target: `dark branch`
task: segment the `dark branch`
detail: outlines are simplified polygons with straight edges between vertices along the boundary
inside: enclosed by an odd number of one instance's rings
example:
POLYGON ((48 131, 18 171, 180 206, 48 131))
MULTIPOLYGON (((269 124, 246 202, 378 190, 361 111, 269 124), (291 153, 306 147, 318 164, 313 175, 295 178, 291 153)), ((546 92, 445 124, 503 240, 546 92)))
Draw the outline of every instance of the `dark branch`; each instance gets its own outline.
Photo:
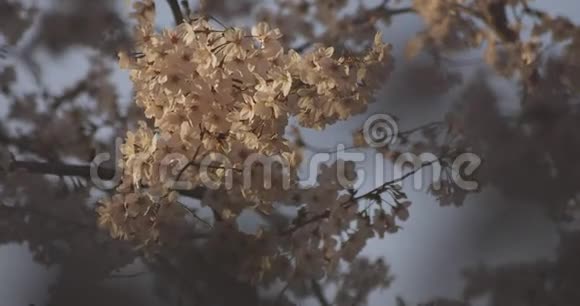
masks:
MULTIPOLYGON (((417 12, 411 7, 407 7, 391 9, 382 5, 373 10, 369 12, 374 15, 375 14, 379 15, 385 18, 390 18, 399 15, 413 13, 417 12)), ((317 42, 322 41, 322 36, 317 38, 313 39, 293 48, 297 53, 302 53, 312 46, 317 42)), ((368 20, 364 17, 365 24, 368 20)))
POLYGON ((106 277, 108 279, 121 279, 134 278, 146 275, 152 272, 148 271, 141 271, 143 272, 138 272, 130 274, 112 274, 106 277))
MULTIPOLYGON (((44 174, 48 175, 80 177, 88 180, 93 179, 91 172, 92 165, 73 165, 61 163, 54 163, 34 161, 18 161, 16 160, 11 162, 9 169, 12 172, 19 170, 34 174, 44 174)), ((115 178, 116 170, 102 166, 95 169, 96 170, 97 178, 101 180, 111 180, 115 178)), ((201 199, 206 189, 202 187, 197 187, 191 190, 178 190, 181 195, 197 199, 201 199)))
POLYGON ((311 286, 314 294, 317 299, 321 305, 322 306, 330 306, 330 304, 325 296, 321 286, 317 281, 313 279, 311 282, 311 286))
MULTIPOLYGON (((419 171, 424 168, 440 162, 443 159, 441 158, 431 161, 422 163, 420 166, 400 177, 387 182, 376 188, 362 195, 356 197, 352 197, 347 201, 340 204, 347 208, 362 199, 367 199, 377 195, 381 196, 380 195, 386 191, 389 187, 399 183, 418 172, 419 171)), ((316 215, 285 230, 280 232, 281 235, 288 235, 293 233, 299 229, 305 226, 310 224, 319 222, 326 219, 330 217, 330 210, 326 210, 325 212, 316 215)))
MULTIPOLYGON (((91 178, 91 165, 72 165, 61 163, 55 163, 31 161, 13 161, 10 166, 10 171, 24 170, 29 173, 38 174, 43 174, 61 176, 71 176, 89 179, 91 178)), ((99 167, 97 170, 98 178, 105 180, 110 180, 114 178, 115 174, 115 170, 113 169, 103 167, 99 167)))
POLYGON ((93 224, 88 224, 67 218, 52 214, 32 208, 23 206, 11 206, 3 204, 0 204, 0 211, 4 211, 21 214, 28 215, 26 214, 33 215, 67 225, 72 226, 79 229, 86 230, 90 232, 97 232, 98 228, 93 224))
POLYGON ((176 25, 178 25, 184 22, 184 17, 179 4, 177 0, 167 0, 168 3, 172 12, 176 25))
MULTIPOLYGON (((394 137, 398 139, 405 139, 417 132, 425 132, 429 130, 436 129, 440 128, 444 126, 445 122, 441 121, 434 121, 417 127, 415 128, 403 131, 399 131, 394 137)), ((366 149, 367 147, 360 145, 355 145, 347 147, 341 148, 340 150, 329 148, 320 148, 315 145, 306 142, 302 139, 298 139, 301 141, 301 146, 315 153, 326 154, 336 154, 343 151, 347 151, 355 149, 366 149)))
POLYGON ((387 190, 389 186, 397 184, 403 181, 409 177, 415 174, 424 168, 440 162, 441 162, 442 158, 440 158, 427 162, 422 163, 420 166, 400 177, 387 182, 376 188, 362 195, 356 197, 351 201, 357 201, 364 198, 368 198, 376 194, 380 194, 387 190))
POLYGON ((380 11, 386 13, 389 17, 402 14, 415 13, 417 12, 411 7, 405 7, 403 8, 392 9, 386 8, 385 8, 380 11))

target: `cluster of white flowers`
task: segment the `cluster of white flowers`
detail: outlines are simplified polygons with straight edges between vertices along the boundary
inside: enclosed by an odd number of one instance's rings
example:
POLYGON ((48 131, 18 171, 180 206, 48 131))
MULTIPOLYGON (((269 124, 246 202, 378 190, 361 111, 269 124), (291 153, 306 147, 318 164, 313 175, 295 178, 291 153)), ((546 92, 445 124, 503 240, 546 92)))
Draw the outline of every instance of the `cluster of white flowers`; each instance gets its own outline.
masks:
POLYGON ((218 216, 208 239, 208 247, 225 248, 224 235, 241 243, 235 250, 226 250, 224 255, 245 252, 247 261, 236 266, 252 279, 268 279, 268 275, 282 275, 273 266, 292 266, 292 278, 302 274, 319 278, 342 258, 352 260, 368 239, 374 235, 369 216, 358 211, 358 205, 349 186, 336 179, 340 166, 350 181, 356 177, 353 164, 340 162, 322 169, 316 186, 298 186, 297 169, 302 159, 301 148, 284 137, 289 118, 296 118, 300 126, 321 129, 328 125, 364 111, 374 92, 391 71, 390 45, 382 43, 380 32, 376 35, 372 48, 362 56, 335 56, 333 48, 318 48, 306 54, 284 50, 280 41, 282 34, 265 23, 259 23, 248 32, 239 28, 215 28, 203 17, 192 17, 175 28, 166 29, 159 33, 154 30, 154 2, 148 0, 136 3, 134 16, 138 22, 135 33, 139 57, 120 53, 120 65, 131 72, 136 101, 152 124, 141 122, 137 131, 128 132, 122 151, 123 180, 114 197, 103 201, 98 210, 101 223, 115 237, 138 240, 143 243, 163 242, 160 225, 181 222, 177 195, 171 183, 176 179, 188 182, 191 188, 202 186, 202 176, 209 176, 220 179, 233 174, 233 187, 205 191, 202 204, 210 207, 218 216), (296 208, 298 215, 289 229, 268 228, 251 235, 239 232, 236 219, 244 210, 253 210, 268 215, 279 202, 296 208), (245 167, 244 160, 252 154, 285 159, 285 169, 272 169, 272 188, 265 188, 261 163, 252 164, 252 184, 242 184, 243 176, 237 171, 245 167), (203 174, 198 164, 203 157, 214 156, 227 156, 227 165, 216 160, 215 166, 203 174), (172 155, 187 156, 187 166, 167 157, 172 155), (282 188, 280 183, 289 171, 290 188, 282 188), (355 221, 358 225, 354 233, 348 233, 355 221), (174 171, 161 171, 170 163, 174 171), (340 243, 346 233, 350 238, 340 243))

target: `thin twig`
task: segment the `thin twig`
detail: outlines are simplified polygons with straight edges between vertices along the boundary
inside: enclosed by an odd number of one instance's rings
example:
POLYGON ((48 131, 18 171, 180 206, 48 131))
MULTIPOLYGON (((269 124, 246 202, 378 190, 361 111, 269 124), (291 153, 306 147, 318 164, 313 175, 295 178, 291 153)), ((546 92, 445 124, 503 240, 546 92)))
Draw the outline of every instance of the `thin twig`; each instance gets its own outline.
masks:
MULTIPOLYGON (((377 13, 387 18, 399 15, 411 13, 417 13, 412 7, 407 7, 392 9, 387 8, 382 5, 373 10, 377 13)), ((293 48, 297 53, 302 53, 312 46, 317 42, 322 41, 322 36, 317 38, 313 39, 293 48)), ((365 18, 365 22, 367 21, 365 18)))
POLYGON ((194 210, 186 206, 185 204, 181 203, 180 203, 183 208, 192 215, 192 217, 199 221, 205 225, 209 228, 213 228, 213 226, 208 222, 202 218, 197 215, 194 210))
MULTIPOLYGON (((403 181, 407 178, 413 175, 425 167, 430 166, 441 161, 443 157, 432 161, 423 163, 418 167, 412 171, 411 171, 400 177, 387 182, 376 188, 362 195, 355 197, 353 196, 348 200, 340 204, 346 208, 350 207, 353 203, 357 203, 360 199, 370 198, 370 197, 378 194, 379 195, 388 189, 388 187, 399 183, 403 181)), ((279 233, 283 236, 291 234, 299 229, 304 226, 324 220, 330 217, 330 210, 326 210, 325 212, 316 215, 309 219, 305 221, 295 225, 279 233)))
MULTIPOLYGON (((361 145, 355 145, 339 149, 323 148, 316 147, 315 145, 306 142, 302 140, 303 146, 314 153, 327 154, 332 154, 330 155, 336 154, 340 152, 357 149, 367 149, 368 147, 361 145)), ((433 121, 435 122, 430 122, 415 128, 399 132, 394 136, 398 138, 404 138, 409 136, 417 132, 441 127, 445 123, 442 121, 433 121)))
POLYGON ((357 201, 361 199, 366 198, 374 194, 381 193, 379 192, 386 190, 390 186, 397 184, 403 181, 407 178, 415 174, 424 168, 440 162, 443 158, 437 158, 437 159, 427 162, 422 163, 420 166, 400 177, 387 182, 376 188, 366 193, 359 196, 353 198, 352 201, 357 201))
POLYGON ((108 276, 107 275, 107 279, 121 279, 134 278, 142 276, 151 273, 147 271, 141 271, 143 272, 139 272, 128 274, 112 274, 108 276))

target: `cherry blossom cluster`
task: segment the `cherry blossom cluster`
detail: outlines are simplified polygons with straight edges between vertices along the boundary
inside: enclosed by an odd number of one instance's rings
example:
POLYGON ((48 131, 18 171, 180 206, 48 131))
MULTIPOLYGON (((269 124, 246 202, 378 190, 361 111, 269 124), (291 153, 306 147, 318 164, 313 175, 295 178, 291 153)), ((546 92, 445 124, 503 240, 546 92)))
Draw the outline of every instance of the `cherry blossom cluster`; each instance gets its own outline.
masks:
POLYGON ((376 229, 380 233, 395 230, 394 217, 387 213, 379 213, 372 223, 367 210, 361 212, 352 186, 336 178, 342 172, 352 183, 356 178, 353 163, 341 161, 321 166, 317 186, 300 186, 296 175, 302 159, 302 147, 286 138, 286 130, 292 117, 302 127, 322 129, 329 125, 365 111, 375 92, 392 69, 390 45, 383 43, 378 32, 369 51, 359 56, 335 56, 333 47, 319 47, 305 54, 283 49, 281 41, 282 33, 265 23, 259 23, 249 31, 239 28, 214 27, 206 17, 192 16, 176 27, 158 32, 154 30, 155 4, 150 0, 136 3, 133 16, 138 22, 135 32, 137 52, 133 54, 120 53, 120 66, 129 70, 135 91, 135 101, 149 121, 139 123, 137 130, 128 132, 121 149, 123 178, 112 198, 103 200, 98 210, 101 225, 109 230, 114 237, 139 241, 142 245, 166 243, 164 231, 175 232, 189 211, 179 201, 179 195, 174 189, 174 181, 187 182, 189 189, 204 188, 203 179, 209 177, 219 181, 231 177, 234 183, 231 187, 207 188, 201 200, 202 206, 211 208, 215 218, 207 237, 207 247, 216 249, 215 256, 242 253, 232 270, 253 280, 265 280, 274 276, 318 278, 337 265, 340 259, 353 260, 376 229), (244 211, 253 211, 268 219, 279 204, 295 208, 296 217, 293 223, 283 227, 266 226, 257 233, 248 234, 239 230, 237 219, 244 211), (242 184, 245 160, 258 154, 265 159, 283 160, 283 167, 264 169, 264 162, 251 165, 251 184, 242 184), (212 158, 211 167, 201 170, 200 161, 212 158), (227 249, 233 244, 224 244, 225 239, 237 241, 235 250, 227 249), (274 266, 287 266, 290 272, 281 274, 274 266), (270 175, 271 186, 265 186, 265 175, 270 175), (289 188, 280 186, 284 179, 289 180, 289 188), (187 157, 186 161, 171 156, 187 157))

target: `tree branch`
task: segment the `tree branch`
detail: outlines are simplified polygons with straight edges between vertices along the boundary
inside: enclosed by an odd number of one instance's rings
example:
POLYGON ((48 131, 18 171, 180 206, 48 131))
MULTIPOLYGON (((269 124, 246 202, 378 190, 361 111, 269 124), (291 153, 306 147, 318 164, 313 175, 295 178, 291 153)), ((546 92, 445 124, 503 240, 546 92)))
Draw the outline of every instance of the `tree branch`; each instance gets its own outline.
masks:
MULTIPOLYGON (((362 195, 353 198, 352 201, 357 201, 364 198, 368 198, 372 195, 376 194, 380 194, 386 190, 390 186, 401 182, 413 175, 424 168, 440 162, 444 158, 440 158, 427 162, 422 163, 420 166, 400 177, 387 182, 376 188, 362 195)), ((346 204, 350 202, 344 203, 346 204)))
MULTIPOLYGON (((40 174, 60 176, 68 176, 84 178, 84 179, 89 180, 93 179, 91 172, 92 165, 73 165, 61 163, 54 163, 35 161, 23 161, 13 160, 10 165, 8 170, 12 172, 20 170, 33 174, 40 174)), ((96 169, 97 178, 103 180, 111 180, 115 178, 116 171, 117 170, 101 166, 96 169)), ((197 187, 190 190, 177 190, 181 195, 197 199, 201 199, 206 190, 202 187, 197 187)))
MULTIPOLYGON (((369 11, 372 14, 378 14, 385 18, 390 18, 399 15, 413 13, 417 12, 411 7, 405 7, 393 9, 384 6, 385 4, 382 5, 369 11)), ((318 42, 324 38, 322 37, 318 37, 293 48, 297 53, 302 53, 312 46, 314 43, 318 42)), ((361 22, 368 22, 368 18, 363 18, 361 22)))
POLYGON ((184 17, 178 2, 177 0, 167 0, 168 3, 172 12, 176 25, 178 25, 184 22, 184 17))
MULTIPOLYGON (((432 165, 441 161, 442 157, 432 161, 422 163, 420 166, 413 170, 400 177, 387 182, 376 188, 362 195, 356 197, 352 196, 349 200, 340 204, 345 207, 349 207, 354 203, 360 200, 365 198, 369 198, 374 195, 379 195, 386 191, 388 187, 401 182, 413 175, 419 171, 424 168, 432 165)), ((287 229, 280 232, 280 235, 288 235, 293 233, 302 227, 314 223, 319 222, 330 217, 330 210, 327 210, 324 212, 316 215, 287 229)))
POLYGON ((330 304, 325 296, 321 286, 317 281, 313 279, 311 282, 311 286, 315 296, 321 305, 322 306, 330 306, 330 304))
POLYGON ((52 214, 32 208, 23 206, 12 206, 6 205, 2 203, 0 206, 0 211, 4 211, 21 214, 29 214, 33 215, 50 220, 73 227, 91 232, 97 232, 98 228, 92 224, 88 224, 67 218, 52 214))
POLYGON ((386 13, 389 17, 401 14, 413 13, 417 13, 416 12, 412 7, 404 7, 402 8, 393 9, 385 8, 381 9, 381 13, 382 12, 386 13))
MULTIPOLYGON (((91 178, 91 165, 73 165, 61 163, 55 163, 32 161, 22 161, 14 160, 10 165, 10 171, 24 170, 29 173, 38 174, 43 174, 61 176, 71 176, 89 179, 91 178)), ((113 179, 115 175, 115 171, 116 170, 104 167, 98 167, 97 172, 99 179, 109 180, 113 179)))

